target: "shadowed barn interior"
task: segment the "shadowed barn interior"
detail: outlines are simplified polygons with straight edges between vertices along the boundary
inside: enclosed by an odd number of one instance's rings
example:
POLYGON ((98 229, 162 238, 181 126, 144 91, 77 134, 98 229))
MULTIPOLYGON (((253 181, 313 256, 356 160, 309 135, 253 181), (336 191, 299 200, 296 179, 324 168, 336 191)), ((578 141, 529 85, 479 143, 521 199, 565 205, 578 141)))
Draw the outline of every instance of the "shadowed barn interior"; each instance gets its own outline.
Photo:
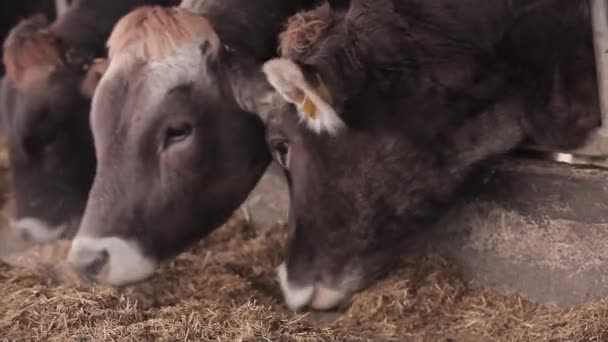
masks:
MULTIPOLYGON (((575 156, 557 158, 569 163, 558 163, 539 152, 522 152, 488 161, 470 181, 458 202, 433 229, 412 237, 409 254, 389 277, 357 295, 346 305, 334 312, 295 313, 288 310, 282 299, 275 268, 283 258, 289 197, 282 173, 273 164, 246 202, 230 221, 185 253, 163 265, 149 282, 124 288, 113 288, 92 284, 78 277, 66 262, 69 240, 38 246, 27 246, 7 229, 5 216, 0 224, 0 341, 336 341, 608 341, 608 164, 598 151, 606 142, 599 134, 588 149, 575 156)), ((5 146, 0 146, 0 192, 3 203, 10 194, 6 177, 9 166, 5 146)), ((3 12, 0 8, 0 23, 5 24, 3 12)))

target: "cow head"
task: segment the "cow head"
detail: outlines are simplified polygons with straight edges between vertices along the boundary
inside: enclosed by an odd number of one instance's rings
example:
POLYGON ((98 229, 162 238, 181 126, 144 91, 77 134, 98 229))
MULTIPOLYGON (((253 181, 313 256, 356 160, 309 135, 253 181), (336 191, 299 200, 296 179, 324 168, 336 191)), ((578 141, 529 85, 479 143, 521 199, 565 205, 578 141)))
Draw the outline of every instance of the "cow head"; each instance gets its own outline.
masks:
MULTIPOLYGON (((390 97, 382 101, 374 100, 373 91, 365 92, 360 83, 363 69, 358 66, 362 61, 348 36, 343 15, 332 10, 325 4, 317 9, 294 16, 281 36, 281 50, 283 57, 268 61, 262 68, 269 82, 285 101, 282 110, 276 110, 265 117, 267 144, 276 162, 282 166, 288 180, 291 206, 285 259, 277 269, 280 285, 287 305, 295 311, 306 307, 319 310, 332 309, 350 298, 353 293, 365 287, 389 270, 398 261, 406 233, 425 223, 423 219, 433 206, 431 198, 442 196, 429 185, 437 182, 433 167, 439 158, 405 137, 405 124, 381 125, 386 115, 399 110, 399 102, 390 97), (342 120, 344 112, 350 116, 361 115, 375 118, 363 129, 354 130, 342 120), (420 213, 411 213, 415 207, 420 213)), ((448 190, 439 185, 437 191, 448 190)))
POLYGON ((81 65, 75 67, 66 59, 62 49, 51 34, 43 30, 48 24, 43 16, 35 16, 22 21, 11 31, 4 44, 3 59, 7 72, 1 88, 1 127, 7 141, 10 159, 11 213, 11 226, 21 237, 36 242, 44 242, 68 235, 75 230, 82 215, 95 169, 95 160, 93 144, 89 126, 89 104, 93 88, 84 85, 86 80, 97 77, 99 65, 85 71, 81 65))
POLYGON ((420 191, 427 191, 428 183, 433 181, 432 158, 426 159, 396 133, 363 132, 344 129, 333 135, 315 133, 299 120, 294 108, 283 113, 269 116, 267 123, 267 141, 275 159, 283 168, 288 180, 290 197, 289 231, 284 262, 277 269, 281 288, 287 305, 295 310, 307 307, 318 310, 331 309, 345 301, 355 292, 367 286, 391 268, 398 259, 403 238, 421 223, 403 218, 412 202, 424 201, 415 194, 420 191))
MULTIPOLYGON (((288 180, 291 204, 287 248, 284 262, 277 269, 284 298, 289 308, 331 309, 348 300, 353 293, 369 285, 397 263, 414 232, 433 224, 467 174, 471 166, 487 157, 506 152, 523 140, 519 119, 523 104, 516 99, 498 103, 496 108, 466 94, 467 83, 454 81, 448 88, 421 64, 412 67, 400 61, 415 61, 417 51, 396 54, 389 41, 380 37, 374 39, 378 26, 370 26, 371 36, 364 28, 348 31, 358 23, 338 21, 330 25, 321 37, 285 58, 274 59, 265 63, 263 69, 269 81, 288 104, 265 117, 267 143, 274 158, 284 169, 288 180), (336 112, 342 118, 366 118, 365 125, 357 127, 344 126, 336 131, 323 116, 336 118, 336 112), (382 75, 382 67, 393 66, 390 74, 382 75), (363 78, 351 76, 356 69, 363 78)), ((445 75, 451 75, 467 64, 456 62, 444 66, 445 75)), ((496 87, 488 77, 486 88, 496 87)), ((397 23, 393 26, 397 33, 403 28, 397 23)), ((375 1, 358 1, 359 5, 375 1)))
MULTIPOLYGON (((332 309, 348 300, 353 293, 366 287, 392 269, 409 246, 408 240, 421 229, 429 228, 441 214, 472 166, 487 157, 504 153, 517 145, 524 138, 517 119, 523 108, 518 101, 501 104, 499 109, 489 108, 487 113, 483 112, 466 120, 464 115, 432 86, 419 85, 419 89, 413 90, 394 85, 393 91, 411 96, 376 96, 375 91, 346 101, 346 115, 366 115, 371 118, 364 129, 343 128, 335 134, 318 133, 300 119, 297 107, 288 105, 266 116, 267 143, 275 161, 282 166, 288 180, 291 203, 287 247, 284 262, 276 269, 286 304, 295 311, 306 307, 318 310, 332 309)), ((270 79, 280 77, 286 65, 290 74, 306 74, 307 70, 294 63, 271 61, 263 67, 270 79)))
POLYGON ((245 199, 265 170, 271 159, 265 144, 263 122, 252 112, 258 112, 274 99, 263 94, 273 95, 261 71, 261 63, 222 43, 207 18, 180 8, 141 7, 119 21, 109 39, 109 65, 98 86, 92 103, 91 121, 98 166, 83 220, 67 259, 86 275, 98 281, 112 285, 123 285, 144 280, 152 275, 159 262, 178 253, 224 222, 245 199))

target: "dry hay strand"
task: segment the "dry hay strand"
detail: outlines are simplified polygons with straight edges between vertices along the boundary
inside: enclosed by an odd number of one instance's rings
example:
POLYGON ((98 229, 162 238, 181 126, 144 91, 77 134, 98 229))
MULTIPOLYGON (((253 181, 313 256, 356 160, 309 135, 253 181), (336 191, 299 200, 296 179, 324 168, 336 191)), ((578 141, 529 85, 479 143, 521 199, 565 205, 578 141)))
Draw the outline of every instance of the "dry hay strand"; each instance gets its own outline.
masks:
POLYGON ((189 251, 165 265, 149 283, 118 289, 83 284, 49 281, 49 275, 39 270, 26 270, 0 264, 0 337, 12 341, 114 341, 256 341, 261 340, 284 341, 352 341, 375 340, 422 341, 608 341, 608 302, 601 301, 573 310, 564 310, 532 304, 517 296, 501 295, 477 285, 463 282, 457 271, 449 262, 433 254, 405 260, 399 271, 353 298, 352 303, 333 322, 321 324, 310 314, 291 313, 282 303, 273 268, 281 261, 285 229, 280 224, 259 234, 242 220, 235 218, 189 251))

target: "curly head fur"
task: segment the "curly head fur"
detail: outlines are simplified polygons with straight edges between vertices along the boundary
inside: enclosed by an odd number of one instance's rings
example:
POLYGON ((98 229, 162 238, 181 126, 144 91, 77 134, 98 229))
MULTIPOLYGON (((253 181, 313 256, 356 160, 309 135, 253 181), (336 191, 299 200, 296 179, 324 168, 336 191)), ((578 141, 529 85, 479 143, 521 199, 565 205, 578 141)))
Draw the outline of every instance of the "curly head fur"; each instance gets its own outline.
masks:
POLYGON ((299 55, 305 52, 313 45, 319 41, 333 22, 332 15, 332 11, 328 3, 326 2, 312 10, 298 13, 289 18, 285 30, 279 36, 279 52, 282 57, 294 59, 299 55))

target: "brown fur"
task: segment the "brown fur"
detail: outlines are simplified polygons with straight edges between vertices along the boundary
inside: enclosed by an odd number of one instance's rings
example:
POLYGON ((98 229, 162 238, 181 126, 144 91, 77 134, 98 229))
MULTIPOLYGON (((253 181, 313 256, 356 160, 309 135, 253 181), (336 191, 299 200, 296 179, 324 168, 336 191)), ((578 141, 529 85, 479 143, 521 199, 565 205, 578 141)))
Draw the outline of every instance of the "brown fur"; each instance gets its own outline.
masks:
POLYGON ((128 48, 133 58, 137 60, 146 61, 158 60, 168 55, 182 44, 205 35, 213 48, 217 49, 219 45, 219 39, 211 25, 205 18, 194 13, 180 8, 166 8, 155 6, 145 6, 137 9, 121 19, 115 27, 108 41, 109 57, 112 58, 128 48))
POLYGON ((332 23, 331 9, 327 2, 312 10, 298 13, 289 18, 285 30, 279 36, 279 51, 280 55, 287 58, 291 58, 306 51, 321 38, 332 23))
POLYGON ((27 70, 37 67, 48 66, 62 66, 63 62, 57 40, 48 32, 42 29, 47 25, 47 20, 42 16, 38 15, 27 19, 22 20, 10 33, 4 45, 3 58, 3 62, 6 68, 7 76, 18 86, 22 83, 27 70))

